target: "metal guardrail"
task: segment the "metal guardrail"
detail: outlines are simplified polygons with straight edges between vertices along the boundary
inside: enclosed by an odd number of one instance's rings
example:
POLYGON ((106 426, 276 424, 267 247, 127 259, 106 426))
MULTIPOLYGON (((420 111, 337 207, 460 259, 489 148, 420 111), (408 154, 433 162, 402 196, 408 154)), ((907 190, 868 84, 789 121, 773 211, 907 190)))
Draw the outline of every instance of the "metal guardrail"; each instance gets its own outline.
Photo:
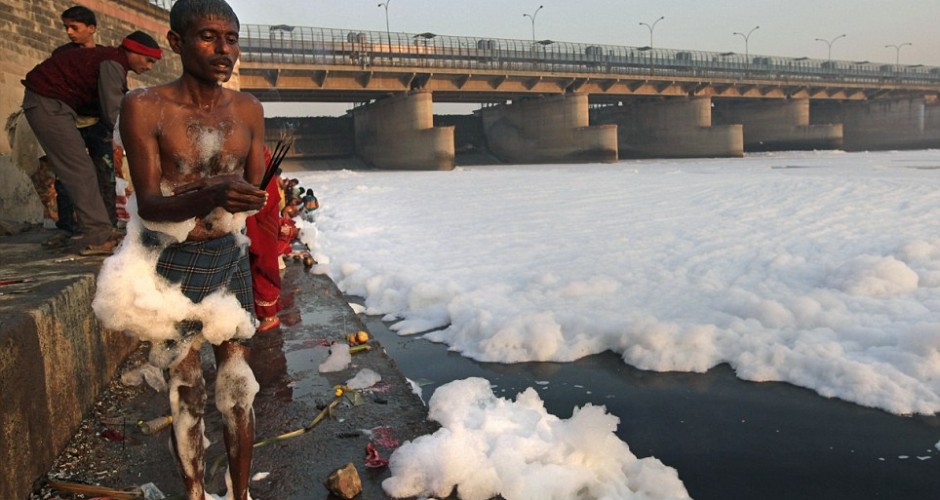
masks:
POLYGON ((793 83, 831 82, 929 86, 940 86, 940 67, 889 64, 864 61, 844 61, 713 52, 559 42, 548 40, 536 41, 439 35, 432 33, 412 33, 364 31, 280 25, 241 25, 240 40, 243 61, 280 64, 343 65, 364 67, 422 67, 476 70, 487 69, 552 72, 603 73, 611 76, 649 74, 661 76, 781 79, 793 83))

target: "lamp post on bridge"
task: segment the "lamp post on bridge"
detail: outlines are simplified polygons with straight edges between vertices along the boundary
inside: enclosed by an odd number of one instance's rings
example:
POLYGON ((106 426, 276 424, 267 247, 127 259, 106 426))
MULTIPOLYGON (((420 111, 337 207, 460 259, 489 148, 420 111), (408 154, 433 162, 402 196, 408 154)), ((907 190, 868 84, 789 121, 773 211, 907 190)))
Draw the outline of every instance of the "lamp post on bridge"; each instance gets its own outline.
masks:
POLYGON ((830 40, 819 38, 815 38, 815 41, 818 41, 826 43, 828 47, 828 55, 827 59, 831 64, 831 55, 832 45, 838 40, 846 37, 846 34, 842 34, 830 40))
POLYGON ((389 44, 389 50, 391 53, 391 47, 390 30, 389 25, 388 8, 391 0, 387 0, 384 2, 382 2, 377 5, 379 7, 384 7, 385 11, 386 28, 388 44, 389 44))
POLYGON ((759 26, 755 26, 746 34, 739 32, 734 32, 733 35, 742 36, 740 37, 744 38, 745 44, 746 70, 746 76, 749 72, 750 63, 749 52, 749 39, 751 35, 755 30, 759 29, 759 26))
POLYGON ((654 71, 653 36, 655 27, 660 21, 664 20, 664 16, 657 19, 651 24, 643 22, 638 23, 640 26, 644 26, 648 28, 650 36, 649 50, 650 68, 650 74, 652 75, 654 71))
POLYGON ((531 15, 526 13, 523 14, 523 17, 529 17, 531 22, 532 38, 533 43, 536 41, 535 26, 536 18, 539 11, 543 9, 544 5, 540 5, 531 15))
POLYGON ((647 27, 649 31, 650 35, 650 41, 649 45, 651 50, 653 47, 653 33, 656 26, 660 21, 664 20, 664 16, 657 19, 651 24, 649 24, 644 22, 640 22, 639 25, 647 27))
POLYGON ((899 56, 901 48, 905 46, 910 46, 913 44, 909 42, 904 42, 906 43, 891 45, 885 45, 885 48, 894 48, 896 51, 896 70, 899 66, 899 56))

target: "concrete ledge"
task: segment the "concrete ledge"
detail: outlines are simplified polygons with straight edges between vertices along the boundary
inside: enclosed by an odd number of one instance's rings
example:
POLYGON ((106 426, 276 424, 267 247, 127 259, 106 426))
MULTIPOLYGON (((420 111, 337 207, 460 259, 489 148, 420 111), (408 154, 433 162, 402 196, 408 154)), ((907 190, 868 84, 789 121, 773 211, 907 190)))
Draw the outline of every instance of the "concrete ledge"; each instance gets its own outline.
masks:
POLYGON ((77 428, 82 418, 108 383, 119 364, 137 346, 137 341, 120 333, 103 331, 92 314, 91 305, 95 290, 95 278, 101 262, 101 258, 78 258, 72 261, 56 262, 68 256, 42 248, 41 243, 53 233, 37 231, 0 239, 0 278, 25 277, 34 281, 0 287, 0 358, 0 391, 3 403, 0 412, 0 459, 3 465, 0 475, 0 498, 25 498, 32 490, 32 483, 47 471, 77 428))

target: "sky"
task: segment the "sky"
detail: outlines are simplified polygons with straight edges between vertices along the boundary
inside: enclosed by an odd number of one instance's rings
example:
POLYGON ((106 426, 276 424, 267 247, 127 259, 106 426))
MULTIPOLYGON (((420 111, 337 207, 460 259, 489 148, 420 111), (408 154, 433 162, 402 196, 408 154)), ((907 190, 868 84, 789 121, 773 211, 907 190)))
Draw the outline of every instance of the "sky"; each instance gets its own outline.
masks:
MULTIPOLYGON (((883 0, 792 0, 784 3, 768 0, 665 0, 644 2, 625 0, 586 0, 572 1, 550 0, 390 0, 387 11, 389 30, 410 33, 432 32, 439 34, 518 39, 532 38, 531 16, 541 6, 535 17, 536 38, 560 41, 635 46, 650 45, 650 30, 639 23, 651 25, 660 17, 665 17, 653 28, 653 47, 744 53, 745 38, 732 33, 746 34, 756 26, 760 27, 748 37, 748 51, 753 54, 795 57, 827 58, 828 45, 816 38, 830 41, 843 34, 847 36, 832 43, 832 59, 894 63, 898 51, 885 45, 904 45, 900 50, 900 63, 940 66, 940 34, 935 21, 940 18, 940 2, 933 0, 907 0, 895 2, 883 0)), ((229 0, 243 24, 288 25, 382 31, 386 29, 386 9, 375 0, 273 0, 262 2, 251 0, 229 0)))
MULTIPOLYGON (((303 236, 319 263, 315 271, 328 273, 345 293, 363 297, 366 312, 399 320, 392 327, 403 335, 422 335, 468 357, 489 362, 568 361, 602 351, 614 351, 628 364, 645 370, 699 372, 727 362, 743 380, 789 382, 821 394, 900 415, 938 413, 940 401, 940 150, 904 152, 845 153, 836 151, 753 154, 740 159, 622 161, 614 164, 460 167, 450 172, 313 171, 296 174, 303 186, 314 188, 321 205, 312 224, 303 224, 303 236)), ((392 454, 392 477, 385 490, 434 493, 442 476, 478 491, 512 487, 511 479, 497 474, 485 484, 464 469, 500 471, 505 463, 517 464, 535 488, 585 455, 571 437, 598 427, 605 444, 618 421, 601 408, 586 407, 564 422, 545 414, 537 395, 524 392, 511 400, 488 394, 486 382, 468 381, 431 399, 429 415, 444 424, 444 429, 392 454), (475 443, 474 454, 441 455, 461 443, 475 443), (532 450, 562 450, 544 460, 532 450), (521 457, 498 445, 508 439, 521 457)), ((663 479, 673 473, 657 461, 638 462, 626 446, 611 442, 599 452, 618 467, 590 469, 604 477, 577 476, 595 486, 662 485, 639 498, 682 498, 681 484, 663 479)))

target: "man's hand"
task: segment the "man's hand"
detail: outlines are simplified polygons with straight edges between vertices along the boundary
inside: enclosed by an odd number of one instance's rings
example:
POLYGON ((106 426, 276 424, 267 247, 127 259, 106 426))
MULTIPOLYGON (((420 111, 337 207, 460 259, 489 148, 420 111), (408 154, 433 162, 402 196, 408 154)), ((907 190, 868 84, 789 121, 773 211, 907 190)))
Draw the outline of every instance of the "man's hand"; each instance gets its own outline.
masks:
POLYGON ((245 181, 243 177, 236 175, 224 175, 201 179, 174 188, 174 196, 197 191, 204 191, 211 197, 214 206, 221 207, 231 213, 259 210, 264 206, 267 196, 266 192, 259 189, 245 181))

